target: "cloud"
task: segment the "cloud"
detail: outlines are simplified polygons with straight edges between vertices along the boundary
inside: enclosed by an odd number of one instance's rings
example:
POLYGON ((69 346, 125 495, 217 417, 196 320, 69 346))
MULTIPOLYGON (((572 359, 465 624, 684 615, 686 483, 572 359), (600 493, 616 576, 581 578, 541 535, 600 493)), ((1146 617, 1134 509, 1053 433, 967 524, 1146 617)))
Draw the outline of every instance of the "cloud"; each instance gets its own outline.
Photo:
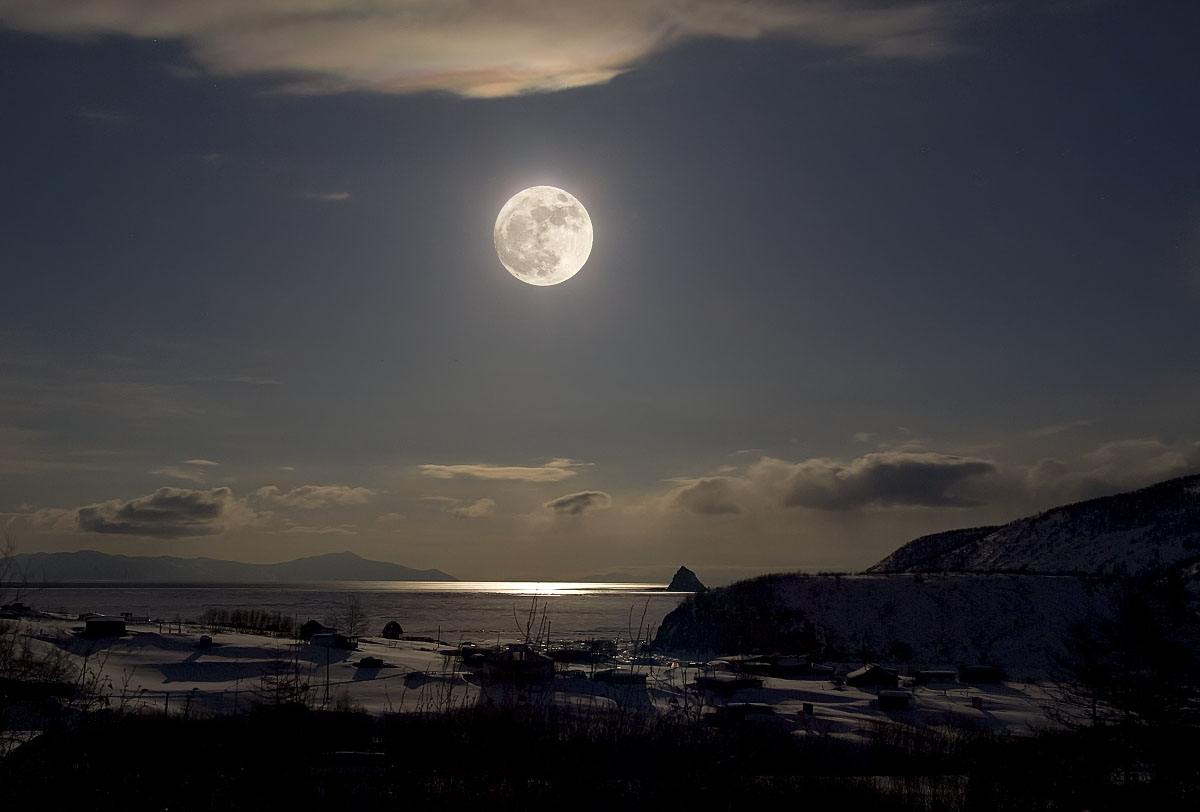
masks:
POLYGON ((337 535, 341 536, 352 535, 357 535, 359 531, 357 526, 349 524, 326 526, 310 526, 291 524, 279 532, 283 534, 316 535, 337 535))
POLYGON ((793 462, 765 456, 737 476, 716 476, 679 480, 680 485, 667 495, 668 505, 703 516, 729 515, 774 508, 803 508, 822 511, 847 511, 870 507, 966 507, 980 504, 987 483, 999 472, 998 465, 988 460, 929 452, 890 451, 867 454, 849 462, 820 458, 793 462))
POLYGON ((496 506, 495 501, 489 498, 482 498, 468 504, 451 509, 452 514, 460 518, 480 518, 488 516, 492 514, 496 506))
POLYGON ((470 97, 494 97, 591 85, 604 82, 658 53, 693 38, 748 40, 770 37, 826 49, 852 60, 933 60, 956 50, 960 30, 981 17, 991 5, 980 0, 899 0, 893 3, 850 3, 833 0, 785 3, 778 0, 608 0, 602 3, 565 3, 560 0, 411 0, 311 0, 301 4, 264 0, 81 0, 0 0, 0 25, 16 30, 66 38, 124 35, 146 39, 173 39, 182 43, 194 64, 179 66, 178 75, 259 75, 274 78, 281 90, 302 93, 365 91, 392 93, 444 91, 470 97))
POLYGON ((426 464, 418 466, 422 475, 440 479, 448 479, 458 476, 464 476, 490 480, 502 480, 536 482, 558 482, 576 476, 579 468, 587 466, 583 463, 576 463, 568 459, 557 458, 541 466, 532 467, 502 466, 487 464, 466 464, 450 465, 426 464))
POLYGON ((612 499, 610 495, 601 491, 583 491, 562 496, 544 503, 543 507, 550 510, 559 515, 579 516, 592 511, 607 508, 611 505, 612 499))
POLYGON ((998 467, 992 461, 930 452, 890 451, 865 455, 848 463, 822 459, 815 459, 793 464, 767 458, 754 465, 748 473, 751 478, 773 482, 781 488, 781 504, 786 507, 803 507, 824 510, 849 510, 874 505, 884 506, 959 507, 978 505, 978 501, 962 492, 962 486, 971 479, 995 473, 998 467))
POLYGON ((315 509, 364 504, 372 497, 376 495, 375 491, 360 487, 351 487, 343 485, 307 485, 298 487, 283 493, 277 486, 271 485, 259 489, 254 493, 258 499, 287 507, 302 509, 315 509))
POLYGON ((252 523, 256 516, 225 487, 208 490, 187 490, 163 486, 152 494, 125 502, 117 500, 77 508, 76 515, 77 528, 85 532, 170 538, 219 534, 236 525, 252 523))
POLYGON ((204 473, 193 469, 176 466, 163 466, 163 467, 152 469, 149 473, 192 482, 197 483, 205 483, 207 480, 204 473))
POLYGON ((178 465, 169 465, 151 470, 149 473, 202 484, 208 480, 203 470, 196 470, 210 467, 219 466, 219 463, 204 459, 192 459, 184 461, 178 465))
POLYGON ((1107 443, 1083 455, 1073 464, 1054 458, 1042 459, 1030 468, 1027 477, 1027 484, 1034 497, 1043 502, 1058 503, 1081 500, 1137 488, 1200 469, 1200 443, 1169 445, 1155 438, 1134 438, 1107 443))
POLYGON ((70 532, 78 529, 78 509, 62 508, 42 508, 25 516, 34 530, 41 531, 70 532))
POLYGON ((712 516, 718 515, 737 514, 742 512, 742 508, 739 504, 737 492, 739 488, 737 480, 729 477, 706 477, 688 483, 674 493, 674 500, 679 507, 696 514, 712 516))
POLYGON ((334 192, 326 192, 322 193, 314 192, 304 194, 305 199, 323 202, 341 203, 350 200, 351 196, 348 192, 340 191, 334 192))

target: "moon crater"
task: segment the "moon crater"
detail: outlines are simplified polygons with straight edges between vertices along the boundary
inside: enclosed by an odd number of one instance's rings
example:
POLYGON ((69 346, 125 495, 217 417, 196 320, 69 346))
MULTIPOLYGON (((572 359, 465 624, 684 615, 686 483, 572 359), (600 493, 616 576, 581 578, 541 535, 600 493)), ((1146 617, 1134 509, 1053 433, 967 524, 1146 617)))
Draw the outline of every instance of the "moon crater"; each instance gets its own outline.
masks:
POLYGON ((550 185, 527 188, 513 196, 500 211, 495 224, 494 239, 497 254, 501 262, 514 277, 531 285, 544 286, 559 284, 574 276, 589 258, 593 239, 592 220, 583 206, 573 195, 550 185))

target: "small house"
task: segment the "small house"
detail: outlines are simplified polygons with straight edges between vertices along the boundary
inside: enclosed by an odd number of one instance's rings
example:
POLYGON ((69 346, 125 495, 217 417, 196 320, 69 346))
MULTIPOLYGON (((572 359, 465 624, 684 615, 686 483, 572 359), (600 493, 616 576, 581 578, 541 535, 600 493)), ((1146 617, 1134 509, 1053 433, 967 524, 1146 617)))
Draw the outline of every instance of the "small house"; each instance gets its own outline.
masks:
POLYGON ((358 637, 343 635, 335 631, 327 631, 313 634, 310 640, 311 644, 322 647, 329 648, 334 648, 346 650, 355 650, 358 646, 358 637))
POLYGON ((123 636, 126 631, 126 624, 124 618, 99 615, 85 619, 85 636, 90 638, 113 637, 123 636))
POLYGON ((855 687, 875 687, 896 689, 899 683, 899 675, 895 672, 888 670, 877 664, 872 663, 866 665, 847 674, 845 681, 847 685, 855 687))
POLYGON ((393 620, 388 622, 383 628, 381 633, 383 637, 387 639, 398 640, 404 633, 402 626, 397 622, 393 620))
POLYGON ((329 627, 317 620, 310 619, 300 626, 299 631, 299 635, 301 639, 308 640, 319 634, 331 634, 337 631, 333 628, 329 627))
POLYGON ((484 676, 497 681, 531 681, 553 678, 554 660, 534 650, 526 644, 508 644, 505 648, 494 650, 483 656, 484 676))
POLYGON ((733 703, 716 707, 709 718, 714 724, 723 725, 739 725, 743 724, 777 726, 782 727, 787 726, 788 722, 775 708, 768 704, 757 702, 746 702, 744 703, 733 703))

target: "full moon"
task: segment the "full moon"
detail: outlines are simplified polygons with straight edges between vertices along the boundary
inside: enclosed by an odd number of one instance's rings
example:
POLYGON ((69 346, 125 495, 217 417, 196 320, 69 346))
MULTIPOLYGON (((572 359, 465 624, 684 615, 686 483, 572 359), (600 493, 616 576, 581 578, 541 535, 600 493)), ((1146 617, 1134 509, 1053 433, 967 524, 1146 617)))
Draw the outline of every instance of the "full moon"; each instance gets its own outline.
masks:
POLYGON ((518 279, 531 285, 546 286, 559 284, 573 277, 589 258, 593 240, 592 223, 587 211, 575 197, 561 189, 549 186, 538 186, 526 189, 513 196, 501 209, 495 223, 494 240, 499 259, 508 271, 518 279))

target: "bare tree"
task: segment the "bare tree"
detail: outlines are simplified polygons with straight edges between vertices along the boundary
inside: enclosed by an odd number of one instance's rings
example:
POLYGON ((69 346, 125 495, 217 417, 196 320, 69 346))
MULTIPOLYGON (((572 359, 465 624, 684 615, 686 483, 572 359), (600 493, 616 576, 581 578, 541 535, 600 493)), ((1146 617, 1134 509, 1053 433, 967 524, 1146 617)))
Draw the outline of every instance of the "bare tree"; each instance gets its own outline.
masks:
POLYGON ((342 604, 340 612, 330 617, 327 622, 347 636, 359 636, 365 631, 368 619, 368 614, 358 594, 351 593, 342 604))
POLYGON ((1096 760, 1109 760, 1111 768, 1122 771, 1130 781, 1143 774, 1159 785, 1178 785, 1195 780, 1200 773, 1190 756, 1200 744, 1200 617, 1178 572, 1159 577, 1127 578, 1120 586, 1110 613, 1073 625, 1054 659, 1053 692, 1056 702, 1049 715, 1059 723, 1077 731, 1096 744, 1096 760))
POLYGON ((291 660, 279 658, 268 663, 257 684, 250 688, 255 704, 262 707, 273 707, 296 706, 311 707, 314 691, 301 663, 298 654, 294 653, 291 660))
POLYGON ((27 580, 24 573, 18 564, 16 556, 16 546, 9 534, 4 532, 4 545, 0 549, 0 604, 6 604, 19 598, 21 589, 25 584, 27 580))

